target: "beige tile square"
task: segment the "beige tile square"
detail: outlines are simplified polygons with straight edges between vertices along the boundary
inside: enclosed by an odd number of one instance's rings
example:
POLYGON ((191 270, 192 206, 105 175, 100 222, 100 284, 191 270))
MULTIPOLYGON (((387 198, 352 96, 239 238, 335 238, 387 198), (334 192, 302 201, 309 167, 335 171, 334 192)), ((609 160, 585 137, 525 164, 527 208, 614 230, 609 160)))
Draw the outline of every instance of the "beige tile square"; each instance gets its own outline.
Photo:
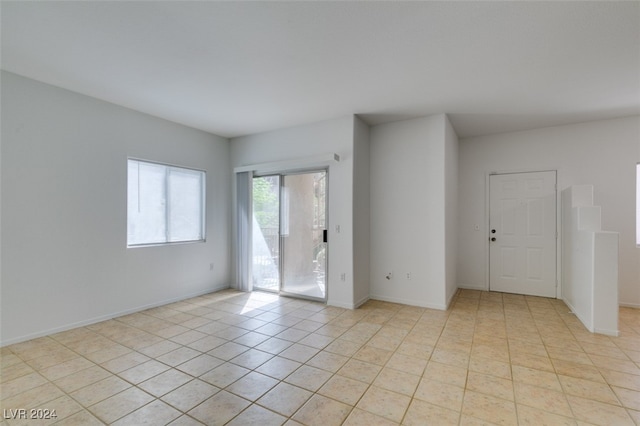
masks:
POLYGON ((424 372, 423 378, 453 385, 460 387, 465 387, 467 376, 467 371, 466 369, 435 362, 429 362, 424 372))
POLYGON ((415 375, 422 375, 428 363, 427 359, 422 358, 418 358, 411 356, 406 355, 396 352, 391 356, 389 360, 386 364, 386 367, 401 371, 407 373, 415 375))
POLYGON ((214 357, 207 354, 203 354, 177 366, 176 369, 184 372, 192 376, 197 377, 203 374, 224 363, 224 361, 214 357))
POLYGON ((0 389, 3 399, 9 398, 30 389, 46 384, 47 380, 39 374, 35 372, 7 381, 1 384, 0 389))
POLYGON ((576 422, 572 418, 560 416, 556 414, 553 414, 543 410, 523 405, 517 404, 518 424, 525 426, 553 425, 556 426, 575 426, 576 422))
POLYGON ((605 369, 599 369, 602 375, 608 384, 636 391, 640 391, 640 376, 636 376, 616 371, 613 371, 605 369))
POLYGON ((352 359, 347 362, 344 365, 337 373, 337 374, 367 383, 372 383, 382 368, 380 366, 357 360, 352 359))
POLYGON ((399 423, 389 420, 358 408, 354 408, 349 415, 343 424, 343 426, 369 426, 373 425, 380 426, 390 426, 399 425, 399 423))
POLYGON ((45 355, 32 359, 27 362, 31 367, 38 371, 40 371, 44 369, 64 362, 77 357, 78 355, 72 351, 66 348, 62 348, 45 355))
POLYGON ((334 341, 334 338, 320 334, 316 333, 312 333, 300 340, 299 343, 316 348, 317 349, 322 349, 334 341))
POLYGON ((435 425, 442 426, 454 426, 459 425, 460 413, 456 411, 446 409, 417 399, 413 399, 410 404, 403 421, 402 425, 413 426, 435 425))
POLYGON ((129 353, 133 351, 131 349, 119 344, 115 343, 108 348, 101 350, 85 355, 86 358, 93 362, 97 364, 102 364, 106 362, 129 353))
POLYGON ((518 366, 512 366, 513 382, 519 382, 558 391, 562 391, 557 375, 555 373, 518 366))
POLYGON ((63 392, 50 382, 44 384, 17 394, 9 398, 5 398, 3 393, 0 393, 2 396, 2 408, 10 409, 29 408, 42 408, 42 406, 52 400, 60 397, 64 395, 63 392))
POLYGON ((320 394, 331 398, 352 406, 355 406, 369 386, 368 384, 349 378, 338 375, 333 375, 322 387, 318 392, 320 394))
POLYGON ((559 375, 574 377, 604 383, 605 381, 600 372, 595 366, 583 364, 562 360, 552 360, 556 373, 559 375))
POLYGON ((365 345, 354 354, 352 358, 356 359, 374 364, 384 366, 394 352, 387 350, 378 348, 371 346, 365 345))
POLYGON ((548 389, 516 382, 514 385, 516 401, 519 405, 524 405, 548 412, 567 417, 572 417, 571 410, 564 394, 563 393, 548 389))
POLYGON ((547 371, 551 372, 555 372, 554 368, 550 359, 546 356, 541 356, 525 353, 516 352, 511 354, 511 365, 517 365, 527 367, 533 369, 547 371))
POLYGON ((170 369, 139 384, 138 387, 155 396, 155 397, 159 397, 167 393, 192 380, 193 377, 175 369, 170 369))
MULTIPOLYGON (((52 400, 48 401, 45 406, 41 403, 36 403, 34 402, 30 408, 55 410, 55 418, 51 419, 51 423, 59 422, 56 424, 67 424, 67 419, 71 416, 83 411, 83 407, 70 397, 66 395, 64 395, 52 400)), ((34 423, 41 424, 49 423, 46 420, 38 421, 29 420, 28 422, 33 425, 34 423)))
POLYGON ((68 417, 59 423, 67 426, 102 426, 105 424, 99 420, 93 415, 87 411, 81 411, 68 417))
POLYGON ((478 373, 470 371, 468 375, 467 384, 466 388, 473 391, 509 400, 514 402, 514 396, 513 383, 511 380, 478 373))
POLYGON ((347 327, 343 327, 336 325, 329 324, 325 324, 320 328, 316 332, 316 333, 328 336, 333 338, 337 338, 349 329, 347 327))
POLYGON ((335 340, 323 349, 329 352, 344 356, 350 357, 354 355, 360 348, 363 344, 346 340, 341 337, 335 340))
POLYGON ((158 400, 156 400, 113 423, 114 426, 123 426, 127 425, 136 426, 146 424, 156 425, 167 424, 179 417, 180 417, 181 413, 168 405, 158 400))
POLYGON ((455 366, 455 367, 468 368, 470 356, 468 353, 459 351, 449 350, 445 350, 436 348, 433 352, 431 356, 431 360, 437 362, 444 364, 455 366))
POLYGON ((150 358, 144 355, 137 352, 131 352, 124 355, 115 358, 101 364, 102 367, 111 372, 116 374, 141 364, 150 360, 150 358))
POLYGON ((623 406, 630 409, 640 411, 640 392, 628 389, 613 386, 612 388, 615 393, 620 401, 621 401, 623 406))
POLYGON ((288 417, 295 413, 313 394, 313 393, 298 387, 282 382, 278 384, 257 401, 257 404, 288 417))
POLYGON ((614 425, 618 426, 633 425, 634 423, 624 408, 578 397, 569 395, 567 398, 576 419, 598 425, 614 425))
POLYGON ((250 372, 248 369, 229 363, 225 363, 217 367, 201 376, 200 379, 220 388, 224 388, 250 372))
POLYGON ((290 341, 291 342, 297 342, 311 334, 307 331, 294 328, 289 328, 274 336, 277 338, 290 341))
MULTIPOLYGON (((20 361, 21 362, 3 367, 0 371, 0 383, 4 383, 35 372, 35 371, 32 367, 25 363, 20 361)), ((42 372, 40 374, 47 376, 42 372)))
POLYGON ((225 391, 219 392, 188 412, 189 415, 207 425, 223 425, 239 414, 250 405, 250 402, 244 399, 225 391))
POLYGON ((464 393, 464 389, 457 386, 426 379, 422 379, 416 390, 414 397, 415 398, 449 409, 456 411, 460 411, 462 404, 464 393))
POLYGON ((317 391, 332 375, 332 373, 311 366, 303 365, 285 379, 286 382, 303 388, 313 392, 317 391))
POLYGON ((259 398, 272 388, 279 382, 279 381, 268 376, 252 371, 235 382, 226 388, 226 390, 251 401, 254 401, 259 398))
POLYGON ((163 363, 174 367, 183 363, 200 355, 200 352, 190 348, 186 347, 181 347, 177 349, 160 356, 156 357, 157 360, 163 363))
POLYGON ((88 408, 97 417, 105 423, 111 423, 126 415, 151 402, 154 398, 150 395, 137 388, 132 387, 124 391, 98 403, 88 408))
POLYGON ((316 394, 307 401, 296 413, 293 417, 293 419, 303 424, 310 426, 326 426, 341 425, 350 412, 352 407, 337 401, 325 397, 320 395, 316 394))
POLYGON ((177 343, 182 345, 186 345, 194 342, 207 336, 207 334, 194 330, 190 330, 186 332, 170 338, 170 340, 177 343))
POLYGON ((186 412, 210 397, 217 393, 220 389, 207 383, 197 379, 195 379, 172 391, 162 397, 161 399, 181 411, 186 412))
POLYGON ((511 365, 507 362, 498 361, 490 359, 472 355, 470 361, 469 370, 505 379, 511 379, 511 365))
POLYGON ((389 368, 383 368, 373 383, 375 386, 412 397, 420 381, 420 376, 407 373, 389 368))
POLYGON ((338 371, 349 359, 349 358, 341 355, 335 354, 325 351, 321 351, 312 358, 306 362, 307 365, 315 367, 334 373, 338 371))
POLYGON ((208 336, 198 340, 190 343, 185 346, 196 350, 202 352, 207 352, 212 350, 222 345, 228 341, 215 336, 208 336))
POLYGON ((234 342, 251 348, 256 346, 262 343, 270 338, 269 336, 256 332, 251 331, 241 336, 234 340, 234 342))
POLYGON ((356 407, 396 422, 400 422, 402 419, 412 398, 380 388, 376 386, 370 386, 358 403, 356 407))
POLYGON ((243 353, 232 359, 230 362, 241 366, 250 369, 255 369, 269 360, 275 356, 267 352, 265 352, 255 349, 250 349, 243 353))
POLYGON ((515 405, 513 402, 467 390, 465 392, 463 404, 462 413, 474 417, 500 425, 512 425, 517 424, 517 419, 515 405))
POLYGON ((264 426, 278 426, 284 424, 287 420, 287 418, 254 404, 252 405, 226 425, 233 426, 259 425, 264 426))
POLYGON ((208 354, 217 358, 227 361, 245 352, 251 348, 234 342, 228 342, 208 352, 208 354))
POLYGON ((101 380, 111 375, 108 371, 98 366, 94 366, 79 371, 54 381, 54 384, 64 391, 69 393, 101 380))
POLYGON ((109 377, 75 391, 69 395, 86 407, 90 406, 123 391, 132 385, 116 376, 109 376, 109 377))
POLYGON ((135 384, 140 383, 171 368, 164 364, 154 360, 151 360, 119 373, 118 375, 129 382, 135 384))
POLYGON ((282 380, 302 365, 301 363, 277 356, 276 356, 263 364, 256 369, 257 372, 282 380))
POLYGON ((277 337, 272 337, 258 345, 255 348, 262 351, 270 353, 274 355, 280 354, 283 351, 293 345, 293 342, 282 339, 276 338, 277 337))
POLYGON ((319 352, 318 349, 307 346, 301 344, 295 343, 280 353, 279 356, 293 360, 298 362, 305 363, 319 352))
POLYGON ((630 360, 626 359, 613 358, 604 356, 590 355, 591 360, 596 367, 603 368, 635 375, 640 375, 640 368, 637 364, 630 360))
POLYGON ((163 340, 157 343, 146 347, 139 350, 139 352, 147 356, 155 358, 180 348, 181 346, 180 344, 167 340, 163 340))
POLYGON ((577 396, 588 399, 596 400, 602 402, 615 405, 620 405, 619 401, 609 386, 602 383, 561 375, 559 378, 563 389, 566 394, 577 396))
POLYGON ((40 373, 48 379, 53 381, 60 379, 64 377, 88 368, 96 366, 95 364, 85 358, 81 357, 77 357, 60 364, 44 369, 40 373))

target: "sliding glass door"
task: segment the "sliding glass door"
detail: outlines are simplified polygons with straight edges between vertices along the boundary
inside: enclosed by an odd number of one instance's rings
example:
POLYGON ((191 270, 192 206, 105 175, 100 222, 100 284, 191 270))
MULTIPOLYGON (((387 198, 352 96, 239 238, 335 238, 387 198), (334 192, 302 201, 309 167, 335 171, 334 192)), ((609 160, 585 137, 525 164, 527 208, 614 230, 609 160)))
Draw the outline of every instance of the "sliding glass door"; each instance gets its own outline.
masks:
POLYGON ((326 294, 326 263, 327 245, 324 237, 326 226, 326 171, 289 175, 283 177, 282 233, 283 269, 281 291, 284 293, 305 296, 313 298, 324 299, 326 294))
POLYGON ((253 183, 253 282, 256 289, 278 291, 283 294, 322 300, 326 299, 327 253, 326 231, 327 215, 327 172, 322 171, 255 177, 253 183))

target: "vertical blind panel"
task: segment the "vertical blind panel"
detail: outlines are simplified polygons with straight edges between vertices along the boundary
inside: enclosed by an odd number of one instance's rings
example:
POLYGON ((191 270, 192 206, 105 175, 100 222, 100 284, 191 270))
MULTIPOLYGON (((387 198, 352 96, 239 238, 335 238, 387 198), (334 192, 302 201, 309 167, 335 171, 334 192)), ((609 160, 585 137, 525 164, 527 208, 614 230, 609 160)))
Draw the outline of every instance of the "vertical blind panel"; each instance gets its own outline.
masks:
POLYGON ((165 174, 165 166, 148 163, 129 161, 128 174, 128 245, 161 243, 166 241, 166 213, 165 174))
POLYGON ((169 169, 168 189, 169 205, 168 229, 167 238, 169 242, 199 240, 203 238, 202 231, 202 215, 203 207, 201 203, 202 199, 202 173, 188 170, 169 169))

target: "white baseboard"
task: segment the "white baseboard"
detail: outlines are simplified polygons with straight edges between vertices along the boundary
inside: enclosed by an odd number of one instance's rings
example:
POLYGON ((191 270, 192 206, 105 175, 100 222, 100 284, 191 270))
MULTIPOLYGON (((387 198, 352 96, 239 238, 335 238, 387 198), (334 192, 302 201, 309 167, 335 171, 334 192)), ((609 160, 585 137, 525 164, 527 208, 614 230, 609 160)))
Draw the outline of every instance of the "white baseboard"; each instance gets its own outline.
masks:
POLYGON ((438 304, 422 303, 414 301, 416 300, 408 299, 387 297, 373 294, 369 296, 371 300, 376 300, 394 303, 405 304, 405 305, 422 307, 432 309, 442 310, 446 310, 447 308, 446 306, 438 304))
POLYGON ((488 291, 488 289, 487 287, 483 285, 463 284, 459 284, 457 285, 458 289, 476 290, 481 291, 488 291))
POLYGON ((618 330, 612 330, 602 329, 596 328, 594 331, 595 333, 607 335, 611 336, 618 337, 620 334, 618 330))
POLYGON ((640 309, 640 304, 630 303, 619 303, 619 306, 622 307, 626 307, 631 308, 640 309))
POLYGON ((161 306, 172 303, 230 288, 227 285, 220 287, 216 287, 185 295, 125 310, 109 314, 103 315, 89 319, 57 327, 34 333, 29 334, 6 340, 0 341, 0 347, 6 346, 65 331, 97 323, 130 314, 161 306))

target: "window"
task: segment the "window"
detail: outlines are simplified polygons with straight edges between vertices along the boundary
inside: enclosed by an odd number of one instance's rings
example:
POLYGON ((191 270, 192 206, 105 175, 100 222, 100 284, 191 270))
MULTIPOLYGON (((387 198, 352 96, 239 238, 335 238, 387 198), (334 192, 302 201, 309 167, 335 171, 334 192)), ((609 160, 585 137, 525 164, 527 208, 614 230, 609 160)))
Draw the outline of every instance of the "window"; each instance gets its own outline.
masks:
POLYGON ((204 241, 205 237, 205 172, 144 161, 128 159, 127 243, 129 247, 170 243, 204 241))

